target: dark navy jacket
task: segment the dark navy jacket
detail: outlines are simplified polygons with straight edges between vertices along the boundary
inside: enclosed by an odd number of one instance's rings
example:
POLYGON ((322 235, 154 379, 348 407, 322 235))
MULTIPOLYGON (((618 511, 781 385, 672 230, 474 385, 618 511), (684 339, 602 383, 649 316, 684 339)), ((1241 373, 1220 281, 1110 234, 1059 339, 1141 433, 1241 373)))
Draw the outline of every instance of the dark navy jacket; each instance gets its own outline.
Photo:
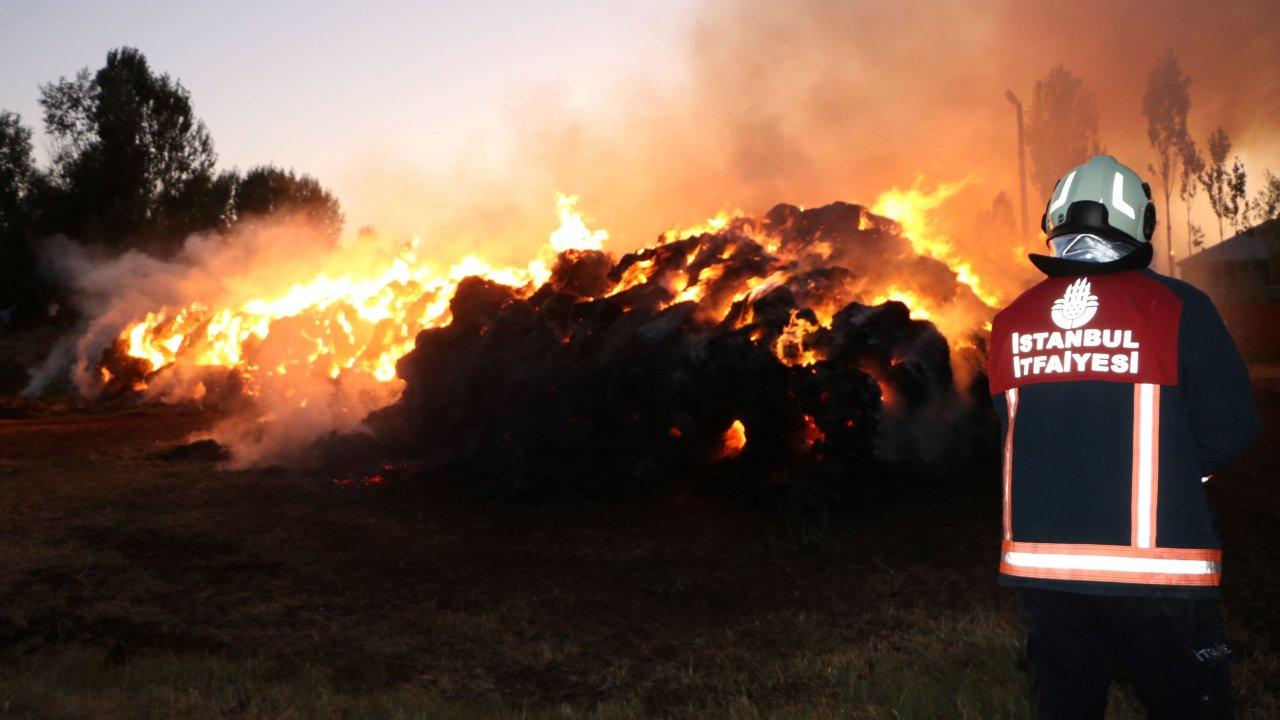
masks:
POLYGON ((1049 277, 1029 290, 993 319, 988 372, 1004 439, 1002 585, 1063 590, 1086 593, 1158 596, 1217 596, 1222 554, 1201 479, 1218 471, 1252 442, 1260 427, 1245 366, 1209 297, 1186 283, 1141 269, 1101 274, 1049 277))

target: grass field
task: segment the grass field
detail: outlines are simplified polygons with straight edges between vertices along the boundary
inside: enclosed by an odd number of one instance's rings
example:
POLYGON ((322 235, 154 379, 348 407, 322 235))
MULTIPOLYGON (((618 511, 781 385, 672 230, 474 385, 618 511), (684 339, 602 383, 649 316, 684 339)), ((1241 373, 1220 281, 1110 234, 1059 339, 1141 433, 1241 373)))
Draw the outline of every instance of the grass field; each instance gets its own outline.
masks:
MULTIPOLYGON (((431 483, 344 487, 278 470, 225 473, 209 462, 151 458, 210 421, 207 416, 168 408, 98 413, 44 408, 0 425, 0 718, 1029 718, 1028 679, 1012 597, 994 585, 999 510, 995 477, 971 490, 923 495, 827 522, 790 523, 720 502, 685 496, 641 502, 515 506, 476 503, 431 483)), ((1225 614, 1239 658, 1234 670, 1242 718, 1280 718, 1280 584, 1273 553, 1280 544, 1280 489, 1276 488, 1280 379, 1258 383, 1268 430, 1251 454, 1212 483, 1226 546, 1225 614)), ((1142 717, 1122 678, 1114 691, 1111 718, 1142 717)))

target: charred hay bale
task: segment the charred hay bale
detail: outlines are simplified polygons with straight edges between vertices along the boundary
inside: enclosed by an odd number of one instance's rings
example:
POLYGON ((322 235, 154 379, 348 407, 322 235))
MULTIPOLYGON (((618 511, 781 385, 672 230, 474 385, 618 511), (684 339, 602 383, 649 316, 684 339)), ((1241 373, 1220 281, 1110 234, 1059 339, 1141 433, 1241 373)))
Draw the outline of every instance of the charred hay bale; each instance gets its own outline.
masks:
POLYGON ((609 255, 601 251, 589 250, 570 250, 559 254, 553 267, 551 278, 544 288, 551 288, 559 292, 581 297, 596 297, 603 294, 613 285, 608 276, 613 267, 613 262, 609 255))
MULTIPOLYGON (((569 497, 609 498, 695 486, 744 500, 782 502, 799 507, 846 505, 887 483, 905 481, 879 439, 884 427, 884 387, 895 393, 896 412, 907 415, 947 389, 950 373, 946 342, 931 324, 911 320, 905 307, 895 302, 872 308, 852 303, 838 313, 830 329, 817 329, 812 339, 828 358, 812 366, 790 366, 781 362, 769 343, 752 340, 752 327, 736 329, 700 321, 695 303, 679 303, 655 312, 637 311, 615 297, 562 306, 545 297, 539 309, 532 302, 485 291, 462 323, 424 332, 399 369, 408 384, 398 414, 380 413, 408 426, 400 455, 446 458, 452 475, 481 496, 527 501, 569 497), (723 455, 724 432, 736 421, 745 428, 747 444, 731 457, 723 455)), ((796 306, 788 288, 779 288, 758 300, 759 313, 780 327, 795 313, 813 313, 796 306)))

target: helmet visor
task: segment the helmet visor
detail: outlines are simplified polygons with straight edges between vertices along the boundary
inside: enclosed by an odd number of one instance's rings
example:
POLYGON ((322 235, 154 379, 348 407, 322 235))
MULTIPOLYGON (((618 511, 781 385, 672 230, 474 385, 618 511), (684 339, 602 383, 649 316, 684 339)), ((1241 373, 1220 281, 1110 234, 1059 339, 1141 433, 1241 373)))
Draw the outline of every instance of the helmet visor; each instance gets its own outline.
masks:
POLYGON ((1088 233, 1070 233, 1049 239, 1053 255, 1060 258, 1084 262, 1101 263, 1112 262, 1121 258, 1133 251, 1134 246, 1128 244, 1110 240, 1088 233))

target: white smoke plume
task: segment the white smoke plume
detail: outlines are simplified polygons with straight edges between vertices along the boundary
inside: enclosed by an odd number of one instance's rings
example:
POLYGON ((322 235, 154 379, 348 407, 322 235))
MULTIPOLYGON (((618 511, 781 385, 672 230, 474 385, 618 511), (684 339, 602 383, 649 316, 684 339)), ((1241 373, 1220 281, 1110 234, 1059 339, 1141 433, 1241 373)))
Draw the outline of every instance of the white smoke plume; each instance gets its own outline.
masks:
MULTIPOLYGON (((159 259, 134 250, 115 256, 61 238, 46 242, 46 258, 73 288, 75 306, 85 319, 82 328, 63 340, 42 366, 35 368, 25 394, 38 395, 59 379, 68 379, 82 396, 93 399, 112 387, 100 366, 124 330, 156 313, 173 317, 183 309, 254 307, 254 302, 275 301, 326 281, 363 276, 394 286, 386 277, 406 248, 395 248, 367 234, 347 245, 336 246, 305 224, 279 218, 242 222, 230 235, 204 234, 189 236, 173 259, 159 259)), ((233 449, 233 466, 242 467, 287 459, 329 431, 351 432, 370 411, 393 401, 400 391, 399 380, 384 381, 356 368, 334 371, 323 359, 301 363, 298 344, 314 341, 304 308, 297 317, 285 317, 272 326, 271 340, 252 346, 253 364, 288 364, 290 373, 257 372, 248 386, 229 367, 177 361, 146 377, 145 384, 132 387, 146 400, 174 403, 190 402, 222 410, 208 436, 233 449)))

